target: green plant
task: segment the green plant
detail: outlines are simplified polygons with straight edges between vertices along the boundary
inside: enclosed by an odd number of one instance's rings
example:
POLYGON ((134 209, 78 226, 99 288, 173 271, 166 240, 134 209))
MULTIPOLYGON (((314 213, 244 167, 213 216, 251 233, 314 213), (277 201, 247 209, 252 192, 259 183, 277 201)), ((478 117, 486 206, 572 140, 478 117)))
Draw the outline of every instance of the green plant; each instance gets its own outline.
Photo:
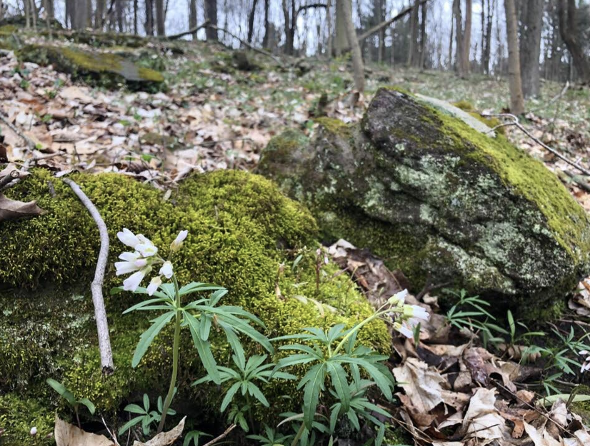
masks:
MULTIPOLYGON (((133 426, 141 423, 143 434, 148 435, 151 429, 151 424, 161 422, 163 412, 162 397, 159 395, 157 402, 157 410, 150 410, 150 403, 148 395, 144 393, 143 398, 143 407, 136 404, 130 404, 125 407, 124 410, 130 413, 140 415, 130 420, 120 428, 119 435, 121 435, 133 426)), ((176 414, 174 410, 168 407, 166 414, 172 416, 176 414)))
POLYGON ((199 441, 201 437, 212 437, 212 435, 206 433, 198 430, 191 430, 185 435, 183 443, 183 446, 190 446, 191 441, 192 441, 194 446, 199 446, 199 441))
MULTIPOLYGON (((228 292, 225 288, 214 285, 192 282, 180 288, 171 261, 162 259, 153 243, 141 234, 137 235, 126 229, 116 235, 123 243, 135 249, 133 253, 128 252, 121 254, 120 258, 125 261, 115 263, 118 275, 132 273, 124 282, 123 289, 156 297, 139 303, 126 310, 124 314, 133 311, 151 311, 156 310, 162 312, 159 316, 152 320, 152 324, 141 336, 132 359, 132 366, 137 367, 155 338, 165 326, 174 321, 173 358, 173 366, 168 393, 164 402, 162 414, 157 431, 161 433, 174 393, 178 372, 181 327, 189 327, 194 346, 203 365, 214 383, 221 384, 221 377, 211 350, 209 337, 213 323, 225 333, 228 342, 235 354, 241 361, 245 360, 244 350, 238 337, 238 333, 244 334, 260 344, 271 353, 273 348, 268 339, 253 328, 251 322, 264 328, 264 324, 257 317, 239 307, 218 305, 221 299, 228 292), (162 264, 158 275, 152 278, 147 288, 138 287, 142 280, 158 264, 162 264), (183 297, 195 293, 201 294, 212 291, 209 297, 202 297, 185 305, 181 302, 183 297), (162 276, 173 282, 162 284, 162 276)), ((181 231, 169 248, 172 255, 180 249, 189 231, 181 231)), ((115 292, 122 290, 118 287, 115 292)))
MULTIPOLYGON (((246 421, 239 416, 244 413, 248 414, 251 426, 253 424, 251 411, 253 398, 266 407, 269 407, 269 403, 256 382, 267 383, 270 378, 287 380, 296 378, 294 375, 282 372, 274 372, 271 370, 276 364, 264 364, 268 355, 256 355, 251 357, 246 361, 243 356, 231 355, 236 368, 234 369, 217 365, 219 379, 219 383, 229 383, 230 385, 221 404, 220 411, 224 412, 231 403, 244 410, 234 410, 230 411, 233 422, 237 421, 246 433, 249 429, 246 421), (243 400, 240 404, 234 403, 234 399, 239 395, 239 391, 243 400)), ((196 385, 206 382, 215 382, 214 378, 210 373, 192 384, 196 385)))
POLYGON ((82 427, 81 426, 79 415, 79 406, 81 405, 87 408, 91 415, 94 415, 95 411, 95 407, 93 403, 86 398, 76 398, 73 393, 69 390, 61 383, 49 377, 46 381, 48 385, 54 389, 72 408, 75 414, 78 427, 82 427))
POLYGON ((261 446, 279 446, 283 445, 289 441, 292 437, 292 435, 283 435, 279 433, 274 429, 265 424, 264 429, 266 436, 262 435, 248 435, 247 437, 248 439, 257 440, 261 446))

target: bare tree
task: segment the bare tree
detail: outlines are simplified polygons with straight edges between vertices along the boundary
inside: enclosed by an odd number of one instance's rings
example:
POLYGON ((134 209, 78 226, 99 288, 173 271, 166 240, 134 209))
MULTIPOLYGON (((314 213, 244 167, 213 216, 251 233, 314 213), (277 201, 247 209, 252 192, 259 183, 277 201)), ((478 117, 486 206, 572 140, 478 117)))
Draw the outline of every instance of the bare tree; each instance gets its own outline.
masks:
POLYGON ((343 2, 339 0, 336 0, 336 24, 335 28, 334 51, 337 56, 343 53, 348 47, 347 31, 346 28, 344 15, 343 2))
POLYGON ((519 47, 517 25, 517 15, 514 0, 504 0, 506 20, 507 38, 509 58, 509 77, 510 99, 510 109, 513 114, 518 115, 524 113, 524 102, 522 90, 520 68, 520 64, 519 47))
POLYGON ((463 31, 463 54, 461 58, 462 67, 462 71, 463 75, 469 74, 470 70, 470 56, 471 42, 472 20, 472 0, 465 0, 465 27, 463 31))
POLYGON ((352 51, 352 57, 355 87, 359 92, 364 92, 364 66, 358 38, 354 26, 352 18, 352 9, 351 0, 337 0, 337 4, 341 5, 348 43, 352 51))
POLYGON ((165 36, 165 19, 164 0, 155 0, 156 20, 156 27, 158 36, 165 36))
POLYGON ((465 64, 463 60, 465 53, 463 47, 464 43, 463 32, 463 28, 461 6, 461 0, 454 0, 453 5, 453 13, 455 20, 455 45, 456 49, 455 52, 456 55, 455 60, 455 68, 458 75, 462 77, 466 77, 465 64))
POLYGON ((493 22, 493 12, 496 6, 496 0, 487 0, 487 12, 486 16, 487 18, 486 25, 485 38, 483 46, 482 62, 484 73, 489 74, 490 70, 489 70, 491 51, 492 28, 493 22))
POLYGON ((539 94, 540 86, 540 70, 539 63, 541 48, 541 37, 543 24, 544 0, 529 0, 522 3, 521 17, 520 50, 521 72, 521 78, 524 98, 536 96, 539 94))
POLYGON ((249 14, 248 20, 248 24, 247 39, 248 43, 252 43, 254 28, 254 24, 256 8, 257 6, 258 0, 253 0, 252 7, 249 14))
POLYGON ((578 39, 576 21, 576 14, 577 10, 575 0, 558 0, 559 29, 562 38, 573 60, 573 64, 583 83, 590 83, 590 64, 578 39))
POLYGON ((410 17, 410 35, 408 55, 407 64, 409 66, 417 66, 419 62, 419 41, 418 43, 419 35, 419 8, 420 0, 414 0, 414 6, 411 12, 410 17))
MULTIPOLYGON (((209 21, 211 25, 217 26, 218 22, 217 11, 217 0, 205 0, 205 19, 209 21)), ((218 37, 217 30, 209 26, 206 30, 206 37, 208 41, 217 41, 218 37)))
POLYGON ((145 28, 147 36, 154 36, 154 0, 145 0, 145 28))
POLYGON ((427 11, 427 2, 421 3, 420 33, 419 59, 418 67, 421 71, 425 65, 426 49, 427 37, 426 33, 427 11))
MULTIPOLYGON (((197 26, 198 19, 197 14, 197 7, 196 0, 190 0, 189 9, 189 29, 195 29, 197 26)), ((197 31, 196 31, 192 33, 192 38, 193 40, 197 40, 197 31)))
POLYGON ((270 7, 270 0, 264 0, 264 35, 262 43, 263 48, 267 48, 268 46, 270 31, 269 11, 270 7))

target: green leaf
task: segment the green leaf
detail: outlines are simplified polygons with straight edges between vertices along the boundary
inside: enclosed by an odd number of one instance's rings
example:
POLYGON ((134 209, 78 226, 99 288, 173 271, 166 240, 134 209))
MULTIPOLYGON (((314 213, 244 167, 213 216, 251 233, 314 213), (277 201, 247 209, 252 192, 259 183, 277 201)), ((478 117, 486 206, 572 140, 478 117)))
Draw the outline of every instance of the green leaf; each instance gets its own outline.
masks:
POLYGON ((144 408, 146 413, 149 412, 150 405, 149 398, 147 394, 144 394, 143 397, 143 402, 144 408))
POLYGON ((174 311, 170 311, 163 314, 153 320, 153 324, 142 334, 133 356, 132 363, 132 367, 135 368, 139 363, 149 347, 155 338, 159 333, 168 323, 175 316, 176 312, 174 311))
POLYGON ((350 363, 355 363, 366 370, 369 375, 375 382, 381 391, 388 400, 391 400, 393 396, 390 386, 391 386, 391 380, 386 377, 377 367, 364 359, 351 357, 346 357, 338 360, 340 361, 350 363))
POLYGON ((121 427, 119 431, 119 435, 121 435, 131 428, 133 426, 140 423, 146 415, 142 416, 139 416, 130 420, 121 427))
POLYGON ((180 288, 179 292, 180 296, 197 292, 207 291, 214 290, 212 291, 223 289, 223 287, 218 286, 210 284, 194 282, 192 282, 180 288))
POLYGON ((258 401, 266 407, 269 407, 269 404, 265 396, 263 395, 258 386, 250 382, 247 383, 248 389, 250 394, 255 397, 258 401))
POLYGON ((78 403, 83 405, 87 408, 90 413, 90 414, 94 415, 95 411, 95 406, 90 400, 86 398, 83 398, 79 400, 78 399, 78 403))
POLYGON ((516 329, 515 322, 512 314, 510 310, 508 310, 507 313, 507 317, 509 325, 511 337, 514 338, 515 333, 516 329))
POLYGON ((330 417, 330 432, 334 432, 336 427, 336 424, 340 414, 342 405, 338 402, 339 403, 335 403, 332 407, 332 411, 330 417))
POLYGON ((232 349, 241 362, 245 362, 245 353, 243 348, 238 337, 235 333, 232 326, 223 322, 219 322, 219 324, 224 331, 229 344, 232 349))
POLYGON ((381 445, 383 442, 385 434, 385 425, 383 424, 381 424, 378 431, 377 436, 375 440, 375 446, 381 446, 381 445))
POLYGON ((51 378, 47 378, 46 382, 49 385, 72 406, 76 404, 76 400, 74 395, 61 383, 51 378))
POLYGON ((325 363, 317 364, 312 367, 306 375, 309 377, 304 390, 304 423, 307 429, 311 430, 315 415, 315 411, 317 407, 322 389, 323 389, 325 376, 325 363))
POLYGON ((339 399, 342 404, 342 411, 345 412, 349 410, 350 404, 350 397, 349 386, 347 380, 347 375, 345 370, 340 364, 332 362, 327 362, 327 368, 331 378, 332 385, 334 388, 339 399))
POLYGON ((141 414, 145 414, 148 412, 136 404, 129 404, 123 409, 126 411, 132 413, 141 414))
POLYGON ((238 382, 232 385, 227 392, 222 402, 220 409, 221 412, 224 412, 233 399, 233 398, 239 389, 240 387, 240 383, 238 382))
POLYGON ((201 318, 200 325, 200 333, 199 333, 202 340, 207 341, 209 336, 212 323, 212 319, 210 315, 204 314, 203 314, 201 318))
POLYGON ((199 326, 199 322, 193 315, 188 312, 184 312, 185 318, 188 322, 195 348, 196 348, 202 363, 214 383, 219 384, 221 382, 216 362, 212 354, 209 342, 201 340, 199 333, 200 331, 199 326))

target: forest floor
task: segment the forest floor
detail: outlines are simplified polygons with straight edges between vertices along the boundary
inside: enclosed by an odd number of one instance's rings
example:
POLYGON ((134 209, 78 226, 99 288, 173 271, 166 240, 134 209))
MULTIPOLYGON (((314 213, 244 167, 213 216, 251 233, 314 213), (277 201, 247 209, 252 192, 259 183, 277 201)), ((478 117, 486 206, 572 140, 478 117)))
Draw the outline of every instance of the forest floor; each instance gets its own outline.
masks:
MULTIPOLYGON (((319 106, 326 115, 348 122, 359 120, 373 94, 382 86, 394 86, 452 102, 467 101, 479 111, 489 114, 502 113, 508 103, 508 86, 505 79, 474 74, 461 80, 452 73, 410 70, 403 67, 369 66, 367 72, 367 90, 363 95, 353 92, 351 70, 346 60, 292 60, 289 65, 280 66, 267 56, 250 54, 250 70, 238 70, 232 51, 218 45, 178 42, 173 44, 151 43, 148 50, 165 61, 167 90, 155 93, 107 90, 72 82, 69 77, 50 68, 28 63, 20 64, 13 53, 0 53, 0 114, 37 146, 35 150, 27 149, 24 139, 1 122, 0 156, 18 167, 24 161, 53 169, 59 176, 74 170, 93 172, 120 172, 163 189, 170 188, 193 171, 202 172, 225 168, 252 169, 256 166, 261 152, 271 138, 287 128, 297 128, 311 135, 319 106), (173 49, 181 49, 183 54, 172 54, 173 49)), ((400 341, 394 346, 402 357, 434 357, 459 356, 465 370, 500 376, 503 383, 496 386, 505 398, 498 401, 504 408, 490 421, 504 425, 506 419, 515 425, 510 434, 516 441, 526 433, 536 445, 551 445, 545 434, 567 427, 552 425, 554 418, 565 417, 565 405, 556 405, 547 414, 532 404, 531 392, 521 389, 518 398, 506 397, 508 391, 517 390, 512 381, 520 373, 510 368, 511 360, 502 361, 480 348, 472 348, 473 339, 452 347, 448 333, 445 344, 415 348, 400 341)), ((543 81, 540 97, 527 102, 528 114, 520 123, 535 137, 574 161, 590 167, 590 91, 586 88, 543 81)), ((410 377, 412 382, 403 389, 414 398, 425 399, 437 391, 439 400, 451 398, 459 416, 445 420, 445 426, 467 425, 473 428, 490 410, 490 394, 477 391, 478 412, 471 413, 471 421, 462 418, 471 391, 477 388, 477 383, 465 384, 465 392, 449 392, 440 385, 447 377, 431 370, 426 370, 412 358, 396 369, 396 378, 410 377), (430 388, 430 395, 424 394, 424 388, 430 388)), ((558 175, 581 204, 590 211, 590 186, 578 171, 553 155, 512 125, 506 128, 509 138, 520 147, 541 160, 558 175)), ((590 295, 583 288, 572 308, 585 317, 590 315, 590 295)), ((426 430, 402 416, 400 422, 419 440, 426 430)), ((573 343, 561 326, 556 328, 568 350, 573 343)), ((477 442, 497 432, 493 424, 488 431, 473 437, 477 442)), ((444 415, 432 412, 423 421, 428 425, 444 415)), ((522 351, 509 352, 504 344, 503 359, 507 354, 515 360, 522 351)), ((418 409, 405 401, 406 414, 418 409)), ((428 302, 432 312, 438 306, 435 299, 428 302)), ((439 445, 468 444, 449 440, 439 445)), ((590 439, 586 433, 578 429, 579 438, 590 439)), ((374 260, 365 257, 366 265, 374 260)), ((578 344, 571 351, 579 352, 578 344)))

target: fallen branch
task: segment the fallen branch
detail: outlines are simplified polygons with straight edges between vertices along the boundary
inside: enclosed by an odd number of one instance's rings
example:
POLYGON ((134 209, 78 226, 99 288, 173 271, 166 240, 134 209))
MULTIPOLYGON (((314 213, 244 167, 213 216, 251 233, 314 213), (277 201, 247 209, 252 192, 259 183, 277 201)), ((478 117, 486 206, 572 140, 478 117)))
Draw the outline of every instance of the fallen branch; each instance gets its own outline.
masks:
POLYGON ((224 28, 221 28, 215 25, 209 23, 205 26, 214 29, 218 31, 221 31, 227 34, 241 42, 245 46, 253 51, 257 52, 271 58, 278 64, 282 66, 282 62, 276 57, 270 53, 264 50, 255 47, 250 44, 231 32, 224 28))
POLYGON ((236 426, 236 424, 232 424, 220 435, 207 443, 202 446, 211 446, 226 437, 236 426))
POLYGON ((513 121, 495 126, 492 131, 500 127, 509 126, 513 125, 520 129, 524 133, 535 142, 562 160, 573 167, 577 169, 586 175, 590 176, 590 171, 576 163, 549 146, 545 144, 525 129, 518 121, 518 117, 512 114, 501 113, 503 114, 485 114, 481 116, 488 117, 507 117, 512 118, 513 121))
POLYGON ((163 39, 171 40, 175 40, 190 34, 196 33, 199 30, 206 27, 210 24, 210 20, 206 20, 205 22, 184 32, 168 36, 160 37, 163 39))
POLYGON ((111 374, 114 370, 114 366, 109 334, 108 324, 102 291, 105 271, 108 257, 109 245, 109 240, 107 228, 99 212, 91 201, 75 182, 65 177, 63 181, 68 184, 87 209, 96 223, 99 229, 101 244, 94 279, 91 285, 92 296, 95 312, 95 317, 97 328, 102 370, 106 374, 111 374))
POLYGON ((8 174, 0 178, 0 192, 4 188, 11 182, 19 177, 20 175, 19 171, 15 169, 16 170, 13 170, 8 174))
POLYGON ((28 137, 6 118, 4 117, 2 113, 0 113, 0 120, 6 124, 9 128, 11 130, 25 142, 27 146, 30 150, 35 150, 36 148, 36 143, 28 137))

